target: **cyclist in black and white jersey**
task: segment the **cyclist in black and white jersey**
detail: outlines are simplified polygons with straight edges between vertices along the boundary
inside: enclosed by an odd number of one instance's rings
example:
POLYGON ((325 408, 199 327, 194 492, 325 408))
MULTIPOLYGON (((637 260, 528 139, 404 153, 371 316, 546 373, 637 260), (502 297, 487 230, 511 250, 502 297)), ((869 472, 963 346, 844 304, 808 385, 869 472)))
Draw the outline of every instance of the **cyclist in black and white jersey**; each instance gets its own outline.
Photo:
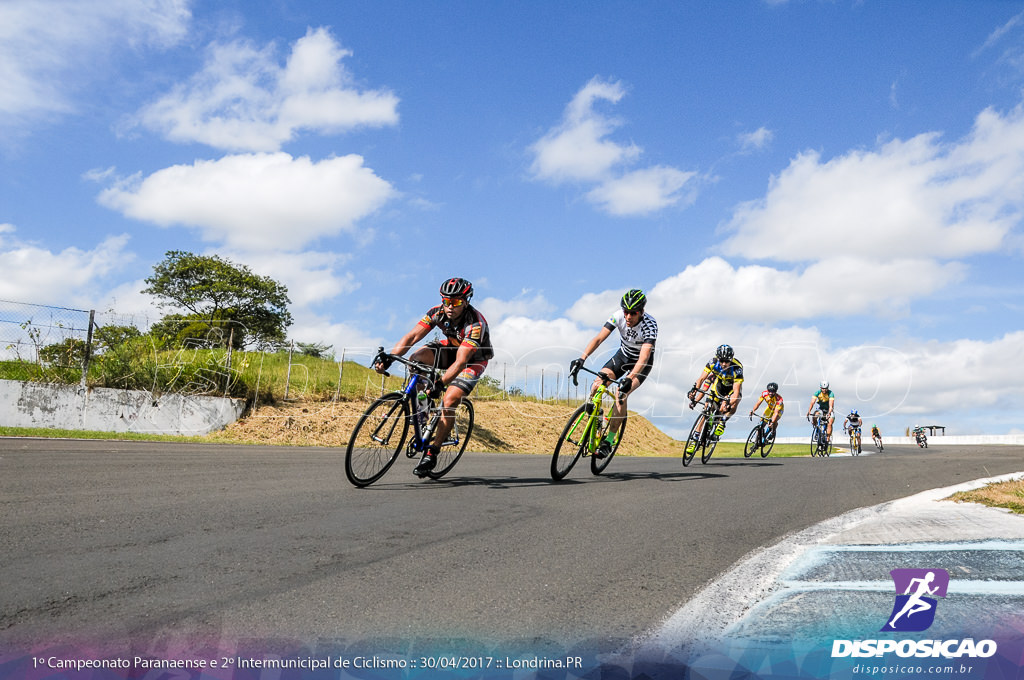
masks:
MULTIPOLYGON (((621 340, 620 348, 604 366, 600 372, 617 381, 619 386, 619 396, 613 408, 608 434, 595 455, 599 457, 605 457, 614 447, 620 421, 626 415, 628 394, 639 387, 646 379, 653 367, 654 350, 658 329, 655 319, 645 311, 646 297, 641 289, 630 289, 620 299, 620 309, 615 311, 604 324, 599 332, 587 344, 580 357, 570 363, 570 373, 575 374, 588 358, 614 330, 618 330, 621 340)), ((602 382, 596 378, 591 388, 591 395, 602 382)))

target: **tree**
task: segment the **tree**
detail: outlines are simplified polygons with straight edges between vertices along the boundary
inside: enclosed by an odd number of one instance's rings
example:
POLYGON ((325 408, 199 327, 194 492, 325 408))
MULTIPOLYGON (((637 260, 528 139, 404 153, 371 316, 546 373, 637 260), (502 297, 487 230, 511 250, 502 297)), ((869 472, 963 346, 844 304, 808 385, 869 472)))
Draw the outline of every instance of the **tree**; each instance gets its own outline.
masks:
POLYGON ((189 326, 189 336, 205 329, 204 338, 216 337, 221 345, 226 345, 232 328, 235 336, 234 346, 243 346, 251 342, 263 349, 284 341, 286 328, 292 324, 292 318, 286 307, 290 301, 286 287, 269 277, 258 276, 247 267, 216 256, 203 256, 181 251, 167 251, 164 260, 154 266, 154 273, 144 281, 149 285, 141 292, 160 297, 159 306, 187 310, 187 314, 169 314, 159 323, 165 326, 176 323, 189 326))

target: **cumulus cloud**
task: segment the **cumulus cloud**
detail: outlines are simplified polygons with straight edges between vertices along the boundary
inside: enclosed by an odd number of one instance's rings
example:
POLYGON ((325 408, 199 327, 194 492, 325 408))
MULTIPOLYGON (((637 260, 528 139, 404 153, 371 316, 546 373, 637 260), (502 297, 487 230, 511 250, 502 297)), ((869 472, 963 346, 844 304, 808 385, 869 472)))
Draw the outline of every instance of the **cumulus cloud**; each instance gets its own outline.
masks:
POLYGON ((351 258, 346 255, 332 252, 308 251, 290 252, 268 251, 224 252, 218 253, 235 262, 243 262, 255 272, 270 277, 286 286, 293 306, 300 309, 330 300, 340 295, 351 293, 360 287, 353 272, 345 268, 351 258))
POLYGON ((230 248, 248 251, 298 251, 316 239, 352 230, 358 220, 372 213, 396 195, 394 188, 363 165, 363 158, 355 154, 315 162, 307 157, 294 158, 283 152, 233 155, 212 161, 197 161, 193 164, 175 166, 158 171, 144 178, 137 176, 103 190, 98 199, 101 204, 133 218, 164 226, 181 225, 198 228, 206 240, 225 243, 230 248))
POLYGON ((893 140, 872 151, 854 151, 826 162, 813 150, 798 155, 782 173, 772 179, 765 198, 740 206, 725 229, 730 235, 721 246, 725 254, 793 262, 816 260, 840 253, 871 258, 933 257, 954 258, 997 250, 1020 219, 1024 205, 1024 109, 1019 107, 1004 115, 989 109, 978 115, 971 134, 953 144, 943 144, 937 133, 922 134, 908 140, 893 140))
POLYGON ((164 48, 184 38, 191 17, 188 0, 7 0, 0 4, 0 89, 0 123, 24 123, 39 117, 74 110, 74 91, 101 77, 103 70, 97 67, 117 49, 148 47, 164 48))
POLYGON ((608 180, 586 194, 588 199, 606 212, 616 216, 641 215, 655 212, 669 206, 682 202, 688 204, 693 202, 695 196, 692 192, 684 198, 679 192, 696 173, 684 172, 672 167, 658 166, 627 173, 619 177, 608 180))
POLYGON ((680 192, 696 174, 661 165, 627 172, 622 168, 637 161, 643 150, 634 144, 623 144, 610 139, 610 135, 624 123, 606 115, 596 108, 600 102, 618 103, 625 94, 624 84, 595 77, 578 92, 566 107, 562 121, 529 148, 534 158, 530 171, 534 179, 559 184, 570 182, 597 185, 585 195, 587 199, 609 214, 619 216, 648 214, 682 202, 692 202, 693 193, 685 196, 680 192))
POLYGON ((396 125, 398 98, 388 90, 360 90, 341 61, 353 53, 342 48, 326 29, 318 28, 296 41, 283 67, 277 62, 275 45, 258 48, 244 41, 211 45, 203 71, 142 110, 137 118, 142 125, 160 132, 175 142, 197 142, 228 151, 276 151, 303 129, 323 133, 337 133, 363 126, 396 125))
POLYGON ((131 254, 124 251, 128 241, 128 235, 110 236, 93 248, 86 250, 70 247, 60 251, 54 251, 21 241, 13 235, 15 230, 11 224, 0 225, 0 268, 6 273, 0 282, 0 299, 72 307, 95 305, 96 301, 92 294, 101 279, 131 259, 131 254))

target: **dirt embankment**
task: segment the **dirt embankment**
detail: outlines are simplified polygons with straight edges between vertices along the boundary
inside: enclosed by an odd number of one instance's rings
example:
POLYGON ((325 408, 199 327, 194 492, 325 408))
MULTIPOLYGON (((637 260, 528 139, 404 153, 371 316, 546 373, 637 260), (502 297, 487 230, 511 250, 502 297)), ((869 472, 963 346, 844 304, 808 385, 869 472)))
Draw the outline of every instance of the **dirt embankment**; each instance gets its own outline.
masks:
MULTIPOLYGON (((244 418, 207 437, 211 441, 314 446, 345 446, 359 417, 367 407, 367 402, 293 402, 271 406, 262 406, 244 418)), ((520 453, 551 453, 573 408, 562 404, 547 404, 523 401, 474 401, 475 417, 474 432, 469 445, 471 450, 520 453)), ((624 441, 617 452, 621 455, 679 455, 682 444, 670 438, 642 417, 630 413, 624 441)))

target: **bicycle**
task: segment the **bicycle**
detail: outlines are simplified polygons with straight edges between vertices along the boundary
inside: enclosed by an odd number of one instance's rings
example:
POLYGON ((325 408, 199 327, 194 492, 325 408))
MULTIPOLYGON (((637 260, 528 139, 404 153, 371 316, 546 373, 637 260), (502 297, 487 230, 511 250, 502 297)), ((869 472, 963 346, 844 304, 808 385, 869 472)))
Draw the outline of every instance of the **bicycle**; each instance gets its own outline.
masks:
MULTIPOLYGON (((359 419, 351 435, 346 452, 345 469, 349 481, 357 487, 365 487, 380 479, 392 466, 405 445, 407 458, 415 458, 425 452, 439 423, 443 408, 423 393, 424 381, 431 384, 440 379, 441 374, 436 365, 432 366, 416 361, 384 353, 382 346, 377 355, 405 364, 410 370, 410 376, 402 391, 388 393, 375 400, 359 419), (411 426, 412 435, 406 446, 406 439, 411 426), (424 408, 420 408, 417 402, 425 401, 424 408)), ((437 481, 451 470, 463 454, 473 431, 474 413, 472 403, 464 398, 455 409, 455 422, 448 437, 441 445, 434 468, 425 475, 437 481)))
MULTIPOLYGON (((718 438, 714 434, 716 420, 725 419, 717 413, 724 398, 714 390, 695 389, 694 394, 702 394, 706 396, 704 405, 687 438, 682 460, 684 466, 688 466, 694 457, 697 449, 701 449, 701 461, 704 465, 709 461, 718 442, 718 438)), ((691 397, 690 406, 691 410, 696 403, 696 400, 691 397)))
POLYGON ((850 450, 851 455, 856 456, 861 453, 861 437, 860 428, 854 427, 849 428, 850 450))
POLYGON ((807 418, 813 418, 813 427, 811 441, 811 454, 813 458, 815 456, 826 457, 830 456, 832 448, 831 438, 827 434, 827 418, 819 411, 807 418))
MULTIPOLYGON (((560 481, 568 474, 581 457, 590 457, 592 474, 598 475, 605 470, 621 443, 628 416, 623 416, 611 451, 602 457, 598 456, 600 445, 608 434, 611 422, 606 414, 610 414, 618 394, 609 389, 609 384, 615 380, 606 375, 580 366, 580 369, 602 378, 602 382, 597 388, 590 400, 579 407, 572 413, 555 446, 550 469, 553 480, 560 481)), ((574 385, 578 385, 578 371, 571 374, 574 385)))
POLYGON ((921 448, 928 448, 927 438, 923 431, 915 434, 915 438, 917 445, 921 448))
MULTIPOLYGON (((748 436, 744 449, 744 457, 749 458, 760 449, 760 456, 763 458, 768 456, 774 445, 776 436, 775 428, 770 426, 770 419, 760 414, 756 414, 759 420, 748 436)), ((749 419, 753 420, 754 414, 752 414, 749 419)))
POLYGON ((879 452, 882 452, 884 449, 881 437, 878 435, 872 435, 872 439, 875 445, 879 452))

